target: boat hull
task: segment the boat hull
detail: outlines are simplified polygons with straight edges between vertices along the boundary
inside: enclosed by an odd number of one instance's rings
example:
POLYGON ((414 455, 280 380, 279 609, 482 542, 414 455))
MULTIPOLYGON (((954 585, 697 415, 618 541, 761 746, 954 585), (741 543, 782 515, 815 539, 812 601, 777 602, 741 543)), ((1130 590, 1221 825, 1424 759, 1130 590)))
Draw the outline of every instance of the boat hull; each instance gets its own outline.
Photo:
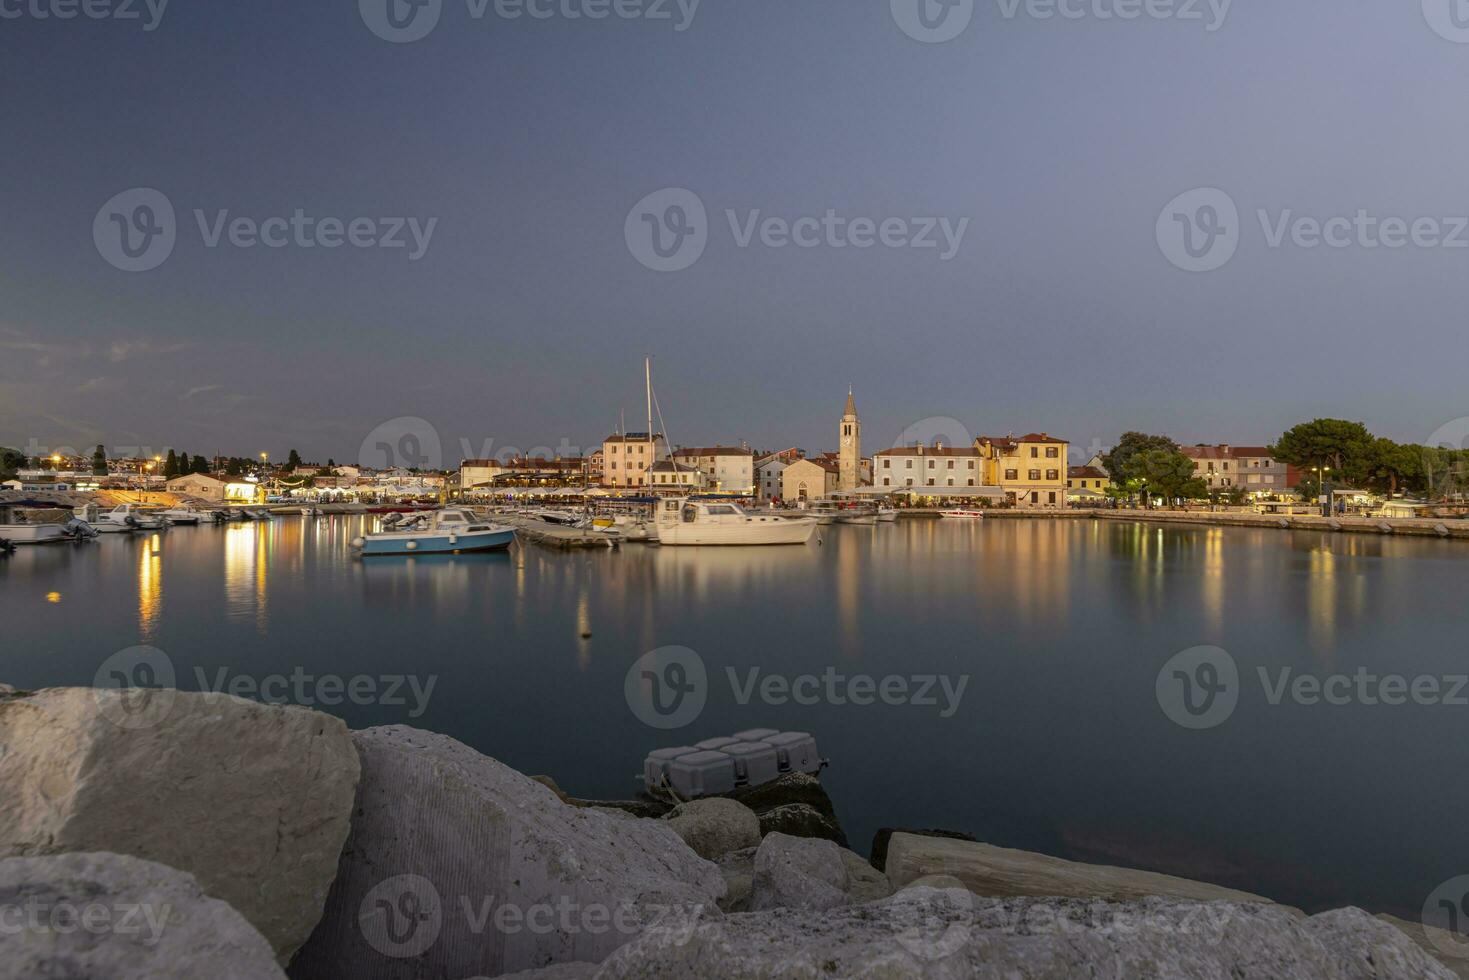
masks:
POLYGON ((877 524, 878 518, 876 514, 862 514, 860 515, 845 515, 837 518, 838 523, 846 524, 871 526, 877 524))
POLYGON ((420 534, 396 534, 391 532, 365 537, 362 544, 362 555, 370 556, 436 554, 505 550, 514 541, 514 530, 506 529, 480 532, 435 532, 420 534))
POLYGON ((945 519, 952 519, 973 520, 982 519, 985 514, 981 511, 973 511, 953 510, 941 512, 941 517, 945 519))
POLYGON ((67 540, 68 536, 62 525, 36 523, 38 524, 22 524, 0 525, 0 539, 7 540, 13 544, 39 544, 67 540))
POLYGON ((748 524, 671 524, 658 527, 658 542, 665 546, 735 546, 798 545, 807 543, 815 533, 818 523, 813 519, 799 519, 785 520, 775 519, 748 524))

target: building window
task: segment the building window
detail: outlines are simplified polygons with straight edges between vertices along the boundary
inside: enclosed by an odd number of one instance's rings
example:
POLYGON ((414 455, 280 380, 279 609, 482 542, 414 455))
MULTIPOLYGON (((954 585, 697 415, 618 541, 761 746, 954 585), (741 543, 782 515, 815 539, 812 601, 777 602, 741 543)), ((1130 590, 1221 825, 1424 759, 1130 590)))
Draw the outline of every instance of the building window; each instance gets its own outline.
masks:
POLYGON ((1038 447, 1032 446, 1030 449, 1030 458, 1038 458, 1038 447))
POLYGON ((927 482, 928 487, 929 486, 934 486, 935 482, 933 478, 929 478, 927 482))
POLYGON ((950 477, 947 481, 947 485, 951 487, 954 486, 954 479, 950 477))
POLYGON ((1046 449, 1046 458, 1058 458, 1059 454, 1059 448, 1054 446, 1048 446, 1046 449))
POLYGON ((972 478, 968 480, 968 486, 972 487, 975 485, 975 481, 972 478))
POLYGON ((1030 469, 1028 472, 1028 480, 1033 481, 1039 481, 1041 478, 1041 471, 1038 469, 1030 469))
POLYGON ((883 468, 886 469, 890 468, 890 460, 884 459, 882 463, 883 468))
POLYGON ((911 470, 913 460, 909 459, 906 462, 906 468, 911 470))
POLYGON ((967 467, 970 471, 975 469, 975 461, 972 459, 968 461, 967 467))
POLYGON ((1014 469, 1005 469, 1005 479, 1008 481, 1013 481, 1018 479, 1018 470, 1014 469))
POLYGON ((928 459, 928 468, 933 470, 934 466, 934 462, 931 458, 929 461, 928 459))
POLYGON ((1059 479, 1059 471, 1056 469, 1048 469, 1046 472, 1046 479, 1049 481, 1054 481, 1059 479))
POLYGON ((883 485, 885 486, 890 485, 890 479, 885 477, 883 480, 883 485))
POLYGON ((1056 492, 1049 492, 1049 504, 1056 504, 1056 492))

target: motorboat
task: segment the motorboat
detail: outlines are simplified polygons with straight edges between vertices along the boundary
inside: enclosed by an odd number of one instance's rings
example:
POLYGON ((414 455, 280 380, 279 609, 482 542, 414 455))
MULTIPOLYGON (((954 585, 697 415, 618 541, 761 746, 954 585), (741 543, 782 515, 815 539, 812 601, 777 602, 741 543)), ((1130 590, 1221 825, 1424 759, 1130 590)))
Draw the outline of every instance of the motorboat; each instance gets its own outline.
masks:
POLYGON ((414 515, 398 522, 392 529, 368 534, 353 540, 351 544, 366 556, 385 555, 435 554, 503 550, 511 544, 515 536, 514 528, 479 519, 469 510, 456 508, 414 515))
POLYGON ((160 512, 158 516, 162 517, 171 525, 197 525, 201 519, 201 514, 185 507, 175 507, 160 512))
POLYGON ((757 545, 806 544, 815 533, 818 523, 815 517, 785 517, 748 514, 739 504, 733 502, 676 497, 662 500, 656 512, 656 527, 660 545, 757 545))
POLYGON ((836 502, 827 500, 818 500, 808 505, 807 512, 821 525, 829 525, 835 523, 842 509, 836 502))
POLYGON ((870 504, 853 502, 841 505, 837 513, 836 519, 838 523, 864 525, 868 526, 875 525, 878 521, 878 513, 876 508, 870 504))
POLYGON ((114 520, 110 513, 102 512, 96 503, 90 503, 73 509, 76 518, 84 522, 95 532, 99 534, 114 533, 130 533, 135 530, 135 525, 119 520, 114 520))
POLYGON ((877 509, 877 521, 884 523, 889 523, 896 522, 898 513, 897 509, 892 507, 879 505, 877 509))
POLYGON ((46 543, 70 540, 74 536, 63 523, 59 523, 35 520, 22 508, 14 507, 0 507, 0 537, 13 545, 46 543))
POLYGON ((959 519, 970 520, 981 519, 985 516, 983 511, 966 509, 954 509, 952 510, 945 510, 940 512, 942 518, 949 519, 959 519))
POLYGON ((156 530, 165 528, 168 522, 157 512, 150 510, 144 509, 135 504, 120 504, 105 516, 105 519, 143 530, 156 530))

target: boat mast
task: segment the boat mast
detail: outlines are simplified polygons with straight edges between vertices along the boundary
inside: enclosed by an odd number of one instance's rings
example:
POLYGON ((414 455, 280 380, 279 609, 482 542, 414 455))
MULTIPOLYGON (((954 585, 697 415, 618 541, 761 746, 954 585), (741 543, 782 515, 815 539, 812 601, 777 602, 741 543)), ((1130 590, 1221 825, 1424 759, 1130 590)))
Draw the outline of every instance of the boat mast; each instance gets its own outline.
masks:
POLYGON ((647 433, 650 444, 650 454, 655 462, 657 461, 656 452, 656 442, 653 431, 653 421, 651 378, 651 356, 647 355, 645 359, 645 384, 647 404, 647 433))

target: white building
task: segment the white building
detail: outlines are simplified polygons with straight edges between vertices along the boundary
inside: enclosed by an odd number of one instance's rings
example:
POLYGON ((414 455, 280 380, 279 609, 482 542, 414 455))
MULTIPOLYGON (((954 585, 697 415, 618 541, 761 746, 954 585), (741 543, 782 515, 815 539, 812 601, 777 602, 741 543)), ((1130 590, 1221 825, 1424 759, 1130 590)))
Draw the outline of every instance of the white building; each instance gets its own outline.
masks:
POLYGON ((630 433, 608 436, 603 442, 603 463, 602 486, 619 488, 642 487, 647 485, 647 471, 655 463, 668 458, 668 446, 663 434, 630 433))
POLYGON ((739 447, 682 448, 673 454, 678 462, 696 467, 703 472, 705 479, 705 488, 711 492, 747 495, 755 492, 754 454, 749 450, 739 447))

